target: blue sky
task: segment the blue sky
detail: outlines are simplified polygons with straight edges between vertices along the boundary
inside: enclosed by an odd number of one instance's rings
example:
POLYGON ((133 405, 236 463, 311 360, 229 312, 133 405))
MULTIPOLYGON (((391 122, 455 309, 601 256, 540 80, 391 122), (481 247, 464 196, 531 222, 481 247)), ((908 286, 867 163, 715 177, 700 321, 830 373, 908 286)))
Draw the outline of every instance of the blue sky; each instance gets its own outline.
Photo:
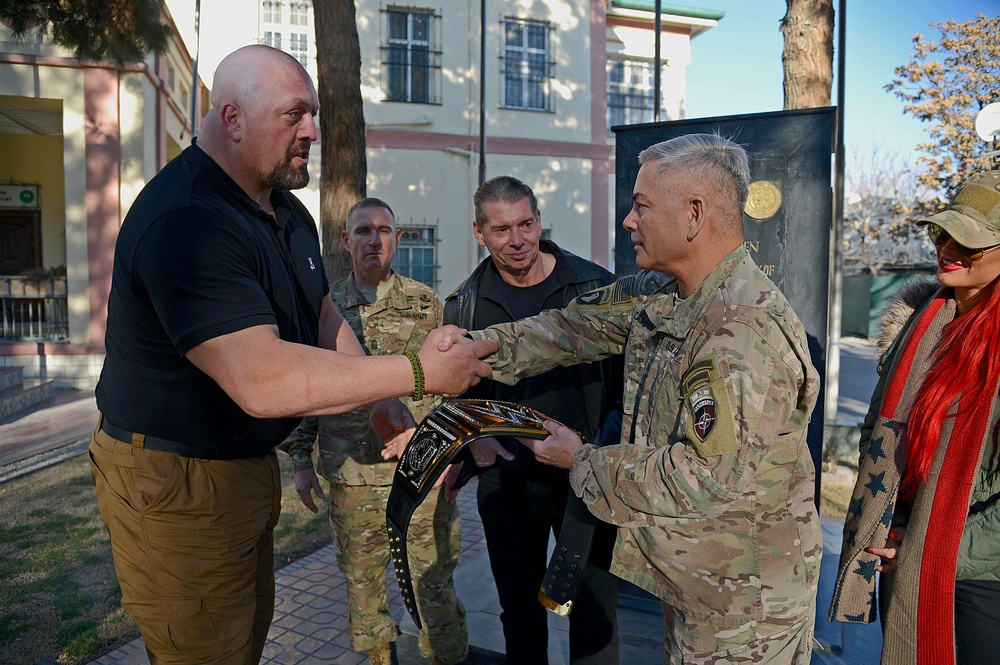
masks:
MULTIPOLYGON (((912 37, 921 32, 926 40, 938 41, 941 33, 929 23, 953 18, 960 22, 970 20, 977 13, 1000 15, 1000 0, 847 0, 845 120, 845 144, 849 163, 853 152, 867 150, 878 141, 910 162, 914 156, 916 145, 926 139, 925 124, 903 113, 903 102, 882 88, 894 77, 893 69, 910 61, 912 37)), ((725 11, 725 16, 716 27, 692 41, 692 62, 688 70, 686 113, 688 118, 781 110, 783 104, 781 56, 783 45, 779 24, 786 11, 785 0, 686 0, 677 4, 725 11)), ((835 79, 832 94, 832 104, 836 105, 837 83, 835 79)), ((837 56, 835 52, 834 63, 836 77, 837 56)), ((835 50, 838 36, 834 34, 835 50)))

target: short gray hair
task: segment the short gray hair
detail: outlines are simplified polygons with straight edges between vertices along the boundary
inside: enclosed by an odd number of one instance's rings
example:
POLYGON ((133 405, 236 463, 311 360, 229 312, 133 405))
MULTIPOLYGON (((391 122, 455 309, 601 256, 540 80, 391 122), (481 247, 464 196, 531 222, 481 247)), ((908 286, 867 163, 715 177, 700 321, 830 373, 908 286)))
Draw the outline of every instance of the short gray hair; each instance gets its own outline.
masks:
POLYGON ((474 195, 475 221, 480 229, 486 221, 485 204, 489 202, 499 201, 505 203, 512 204, 516 203, 522 199, 527 198, 534 216, 538 218, 538 203, 535 195, 529 186, 513 176, 507 175, 501 175, 488 180, 479 186, 474 195))
POLYGON ((747 202, 750 179, 750 160, 746 149, 731 139, 718 134, 696 133, 681 136, 650 146, 639 153, 638 159, 640 164, 655 160, 658 164, 657 173, 658 177, 671 170, 677 169, 699 176, 712 184, 718 194, 727 199, 726 203, 732 207, 730 211, 734 218, 742 220, 742 214, 747 202))

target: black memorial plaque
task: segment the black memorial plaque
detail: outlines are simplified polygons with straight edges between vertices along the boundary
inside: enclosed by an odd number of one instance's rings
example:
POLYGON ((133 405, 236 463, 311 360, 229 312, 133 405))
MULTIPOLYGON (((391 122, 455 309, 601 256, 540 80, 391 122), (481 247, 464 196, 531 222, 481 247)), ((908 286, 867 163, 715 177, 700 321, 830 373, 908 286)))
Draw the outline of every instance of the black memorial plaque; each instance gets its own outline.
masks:
POLYGON ((810 450, 817 470, 817 490, 823 442, 825 366, 832 197, 831 161, 836 108, 823 108, 685 120, 616 127, 616 274, 622 275, 636 272, 634 248, 621 224, 631 208, 632 189, 639 169, 638 154, 649 145, 687 134, 719 132, 747 148, 751 158, 751 195, 743 219, 745 245, 756 263, 782 291, 806 328, 812 360, 821 377, 821 390, 808 432, 810 450))

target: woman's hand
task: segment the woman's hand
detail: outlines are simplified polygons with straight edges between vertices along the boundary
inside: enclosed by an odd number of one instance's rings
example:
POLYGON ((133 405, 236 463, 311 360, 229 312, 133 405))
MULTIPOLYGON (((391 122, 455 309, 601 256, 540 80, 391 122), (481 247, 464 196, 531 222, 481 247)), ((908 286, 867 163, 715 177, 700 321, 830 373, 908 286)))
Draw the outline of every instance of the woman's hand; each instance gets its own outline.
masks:
POLYGON ((882 564, 876 566, 876 570, 881 573, 890 574, 895 573, 897 568, 898 553, 905 535, 906 529, 901 527, 892 527, 886 540, 885 548, 867 548, 867 552, 882 557, 882 564))

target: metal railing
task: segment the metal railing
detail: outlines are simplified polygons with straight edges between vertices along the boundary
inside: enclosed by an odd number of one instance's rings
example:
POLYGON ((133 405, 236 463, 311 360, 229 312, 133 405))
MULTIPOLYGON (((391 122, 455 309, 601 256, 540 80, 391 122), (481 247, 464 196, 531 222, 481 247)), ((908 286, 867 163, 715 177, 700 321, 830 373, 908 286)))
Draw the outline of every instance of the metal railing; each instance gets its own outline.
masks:
POLYGON ((66 277, 53 277, 38 279, 22 276, 0 276, 0 343, 7 343, 27 341, 64 341, 69 338, 68 319, 67 283, 66 277))

